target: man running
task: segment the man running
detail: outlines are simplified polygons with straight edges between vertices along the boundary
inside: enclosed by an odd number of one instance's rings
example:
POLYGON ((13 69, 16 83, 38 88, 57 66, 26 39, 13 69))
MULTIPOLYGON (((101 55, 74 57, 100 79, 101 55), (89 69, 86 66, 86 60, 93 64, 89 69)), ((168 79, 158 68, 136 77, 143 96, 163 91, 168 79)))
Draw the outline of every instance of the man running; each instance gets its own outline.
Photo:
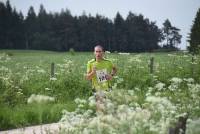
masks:
POLYGON ((94 51, 95 59, 88 61, 87 68, 87 73, 86 77, 87 79, 92 81, 92 87, 95 91, 95 94, 97 106, 97 110, 98 112, 101 108, 99 106, 101 102, 102 104, 103 98, 105 98, 105 92, 110 90, 111 88, 111 81, 114 75, 116 74, 117 70, 116 68, 110 60, 104 58, 104 50, 102 46, 100 45, 98 45, 94 47, 94 51))

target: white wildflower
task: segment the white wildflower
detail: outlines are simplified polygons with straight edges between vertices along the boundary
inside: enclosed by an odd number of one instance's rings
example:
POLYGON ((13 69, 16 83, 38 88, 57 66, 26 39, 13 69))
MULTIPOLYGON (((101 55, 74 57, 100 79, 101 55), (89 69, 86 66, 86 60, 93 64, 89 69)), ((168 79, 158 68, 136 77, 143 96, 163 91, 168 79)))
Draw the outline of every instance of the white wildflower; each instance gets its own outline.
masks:
POLYGON ((188 55, 184 54, 183 57, 185 58, 190 57, 188 55))
POLYGON ((161 82, 160 82, 156 84, 154 88, 160 91, 163 89, 164 89, 165 84, 161 82))
POLYGON ((88 101, 90 101, 88 103, 90 107, 92 107, 96 106, 96 100, 94 96, 90 96, 92 97, 89 97, 88 101))
POLYGON ((128 94, 132 96, 134 95, 134 90, 128 90, 128 94))
POLYGON ((181 78, 173 77, 170 81, 175 84, 179 84, 183 81, 182 80, 181 78))
POLYGON ((123 78, 118 78, 117 81, 118 84, 123 82, 124 81, 123 78))
POLYGON ((147 96, 151 96, 151 94, 152 93, 148 92, 144 95, 147 97, 147 96))
POLYGON ((139 91, 141 91, 141 89, 137 87, 135 87, 134 90, 139 91))
POLYGON ((37 72, 39 73, 43 73, 43 74, 47 72, 43 69, 38 69, 37 72))
POLYGON ((169 84, 168 89, 171 91, 176 91, 178 88, 178 86, 174 84, 170 85, 169 84))
POLYGON ((56 81, 58 79, 54 77, 50 77, 51 82, 52 81, 56 81))
POLYGON ((135 62, 140 63, 143 61, 140 59, 140 56, 135 56, 133 57, 132 57, 129 59, 128 60, 129 63, 135 62))
POLYGON ((89 118, 92 114, 94 112, 90 109, 89 108, 86 112, 85 111, 83 115, 85 118, 89 118))
POLYGON ((130 55, 130 53, 124 53, 120 52, 117 54, 124 55, 130 55))
POLYGON ((183 80, 189 83, 194 83, 194 79, 192 78, 184 78, 183 80))
POLYGON ((105 53, 110 54, 112 52, 108 51, 105 51, 105 53))
POLYGON ((37 103, 50 102, 54 102, 55 100, 55 98, 53 97, 42 95, 37 95, 33 94, 28 98, 27 103, 31 104, 29 103, 37 103))
POLYGON ((16 93, 19 95, 23 95, 23 93, 19 91, 16 93))
POLYGON ((191 62, 191 64, 195 65, 199 64, 196 62, 191 62))
POLYGON ((53 89, 47 88, 44 89, 47 91, 51 91, 53 89))
POLYGON ((170 57, 173 57, 177 55, 171 54, 166 54, 170 57))
POLYGON ((147 102, 150 102, 155 104, 159 103, 157 104, 163 104, 167 106, 172 106, 172 104, 167 98, 163 97, 162 97, 148 96, 146 99, 147 102))
POLYGON ((117 89, 117 83, 113 83, 115 84, 112 86, 112 89, 117 89))

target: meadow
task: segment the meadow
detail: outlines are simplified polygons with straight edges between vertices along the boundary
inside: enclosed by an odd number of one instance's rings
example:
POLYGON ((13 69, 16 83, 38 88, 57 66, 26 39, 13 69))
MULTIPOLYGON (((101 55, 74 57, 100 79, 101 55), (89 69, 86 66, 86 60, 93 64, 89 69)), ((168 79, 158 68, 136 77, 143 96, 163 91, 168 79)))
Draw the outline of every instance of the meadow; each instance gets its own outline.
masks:
POLYGON ((92 94, 90 82, 85 79, 86 67, 87 61, 94 58, 93 53, 85 52, 61 52, 39 51, 11 50, 0 50, 0 118, 0 130, 22 127, 31 125, 42 124, 60 121, 66 125, 59 133, 126 133, 148 133, 152 134, 161 133, 167 133, 168 129, 174 126, 180 116, 188 116, 187 129, 187 133, 194 133, 194 131, 200 132, 192 128, 200 122, 200 84, 200 56, 193 56, 186 52, 160 53, 106 53, 106 57, 112 61, 118 67, 118 72, 113 81, 112 91, 108 93, 108 97, 105 100, 106 103, 102 106, 106 111, 102 114, 98 115, 95 111, 95 102, 92 94), (55 66, 54 75, 51 75, 51 65, 53 62, 55 66), (150 58, 155 58, 150 70, 150 58))

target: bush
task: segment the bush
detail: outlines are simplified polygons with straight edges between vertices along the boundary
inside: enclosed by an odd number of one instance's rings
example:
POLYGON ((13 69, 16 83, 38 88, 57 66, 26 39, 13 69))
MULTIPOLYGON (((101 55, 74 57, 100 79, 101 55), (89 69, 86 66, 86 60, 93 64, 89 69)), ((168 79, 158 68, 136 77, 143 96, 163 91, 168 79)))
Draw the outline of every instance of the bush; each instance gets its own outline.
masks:
POLYGON ((29 109, 29 110, 25 112, 25 117, 29 125, 31 124, 32 125, 40 124, 41 122, 41 120, 38 114, 38 111, 31 109, 29 109))
POLYGON ((71 49, 70 47, 69 52, 71 55, 75 55, 75 51, 72 47, 71 49))
POLYGON ((10 52, 6 52, 6 55, 11 56, 15 55, 14 54, 10 52))
POLYGON ((6 108, 5 109, 2 105, 1 107, 0 114, 0 131, 11 128, 14 128, 14 126, 11 121, 11 116, 12 114, 10 110, 6 108))
POLYGON ((24 95, 15 88, 9 88, 3 92, 3 96, 2 94, 0 101, 1 99, 3 103, 4 101, 4 104, 8 104, 7 105, 12 107, 16 105, 17 104, 21 103, 21 104, 25 103, 24 95))

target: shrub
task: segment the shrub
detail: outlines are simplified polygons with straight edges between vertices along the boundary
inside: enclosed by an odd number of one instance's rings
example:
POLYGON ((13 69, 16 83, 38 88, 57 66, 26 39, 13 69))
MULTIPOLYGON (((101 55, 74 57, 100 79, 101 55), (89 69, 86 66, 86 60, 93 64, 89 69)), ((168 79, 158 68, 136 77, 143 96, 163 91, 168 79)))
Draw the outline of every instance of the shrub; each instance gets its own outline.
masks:
POLYGON ((71 55, 75 55, 75 51, 72 47, 71 49, 70 47, 69 52, 71 55))

